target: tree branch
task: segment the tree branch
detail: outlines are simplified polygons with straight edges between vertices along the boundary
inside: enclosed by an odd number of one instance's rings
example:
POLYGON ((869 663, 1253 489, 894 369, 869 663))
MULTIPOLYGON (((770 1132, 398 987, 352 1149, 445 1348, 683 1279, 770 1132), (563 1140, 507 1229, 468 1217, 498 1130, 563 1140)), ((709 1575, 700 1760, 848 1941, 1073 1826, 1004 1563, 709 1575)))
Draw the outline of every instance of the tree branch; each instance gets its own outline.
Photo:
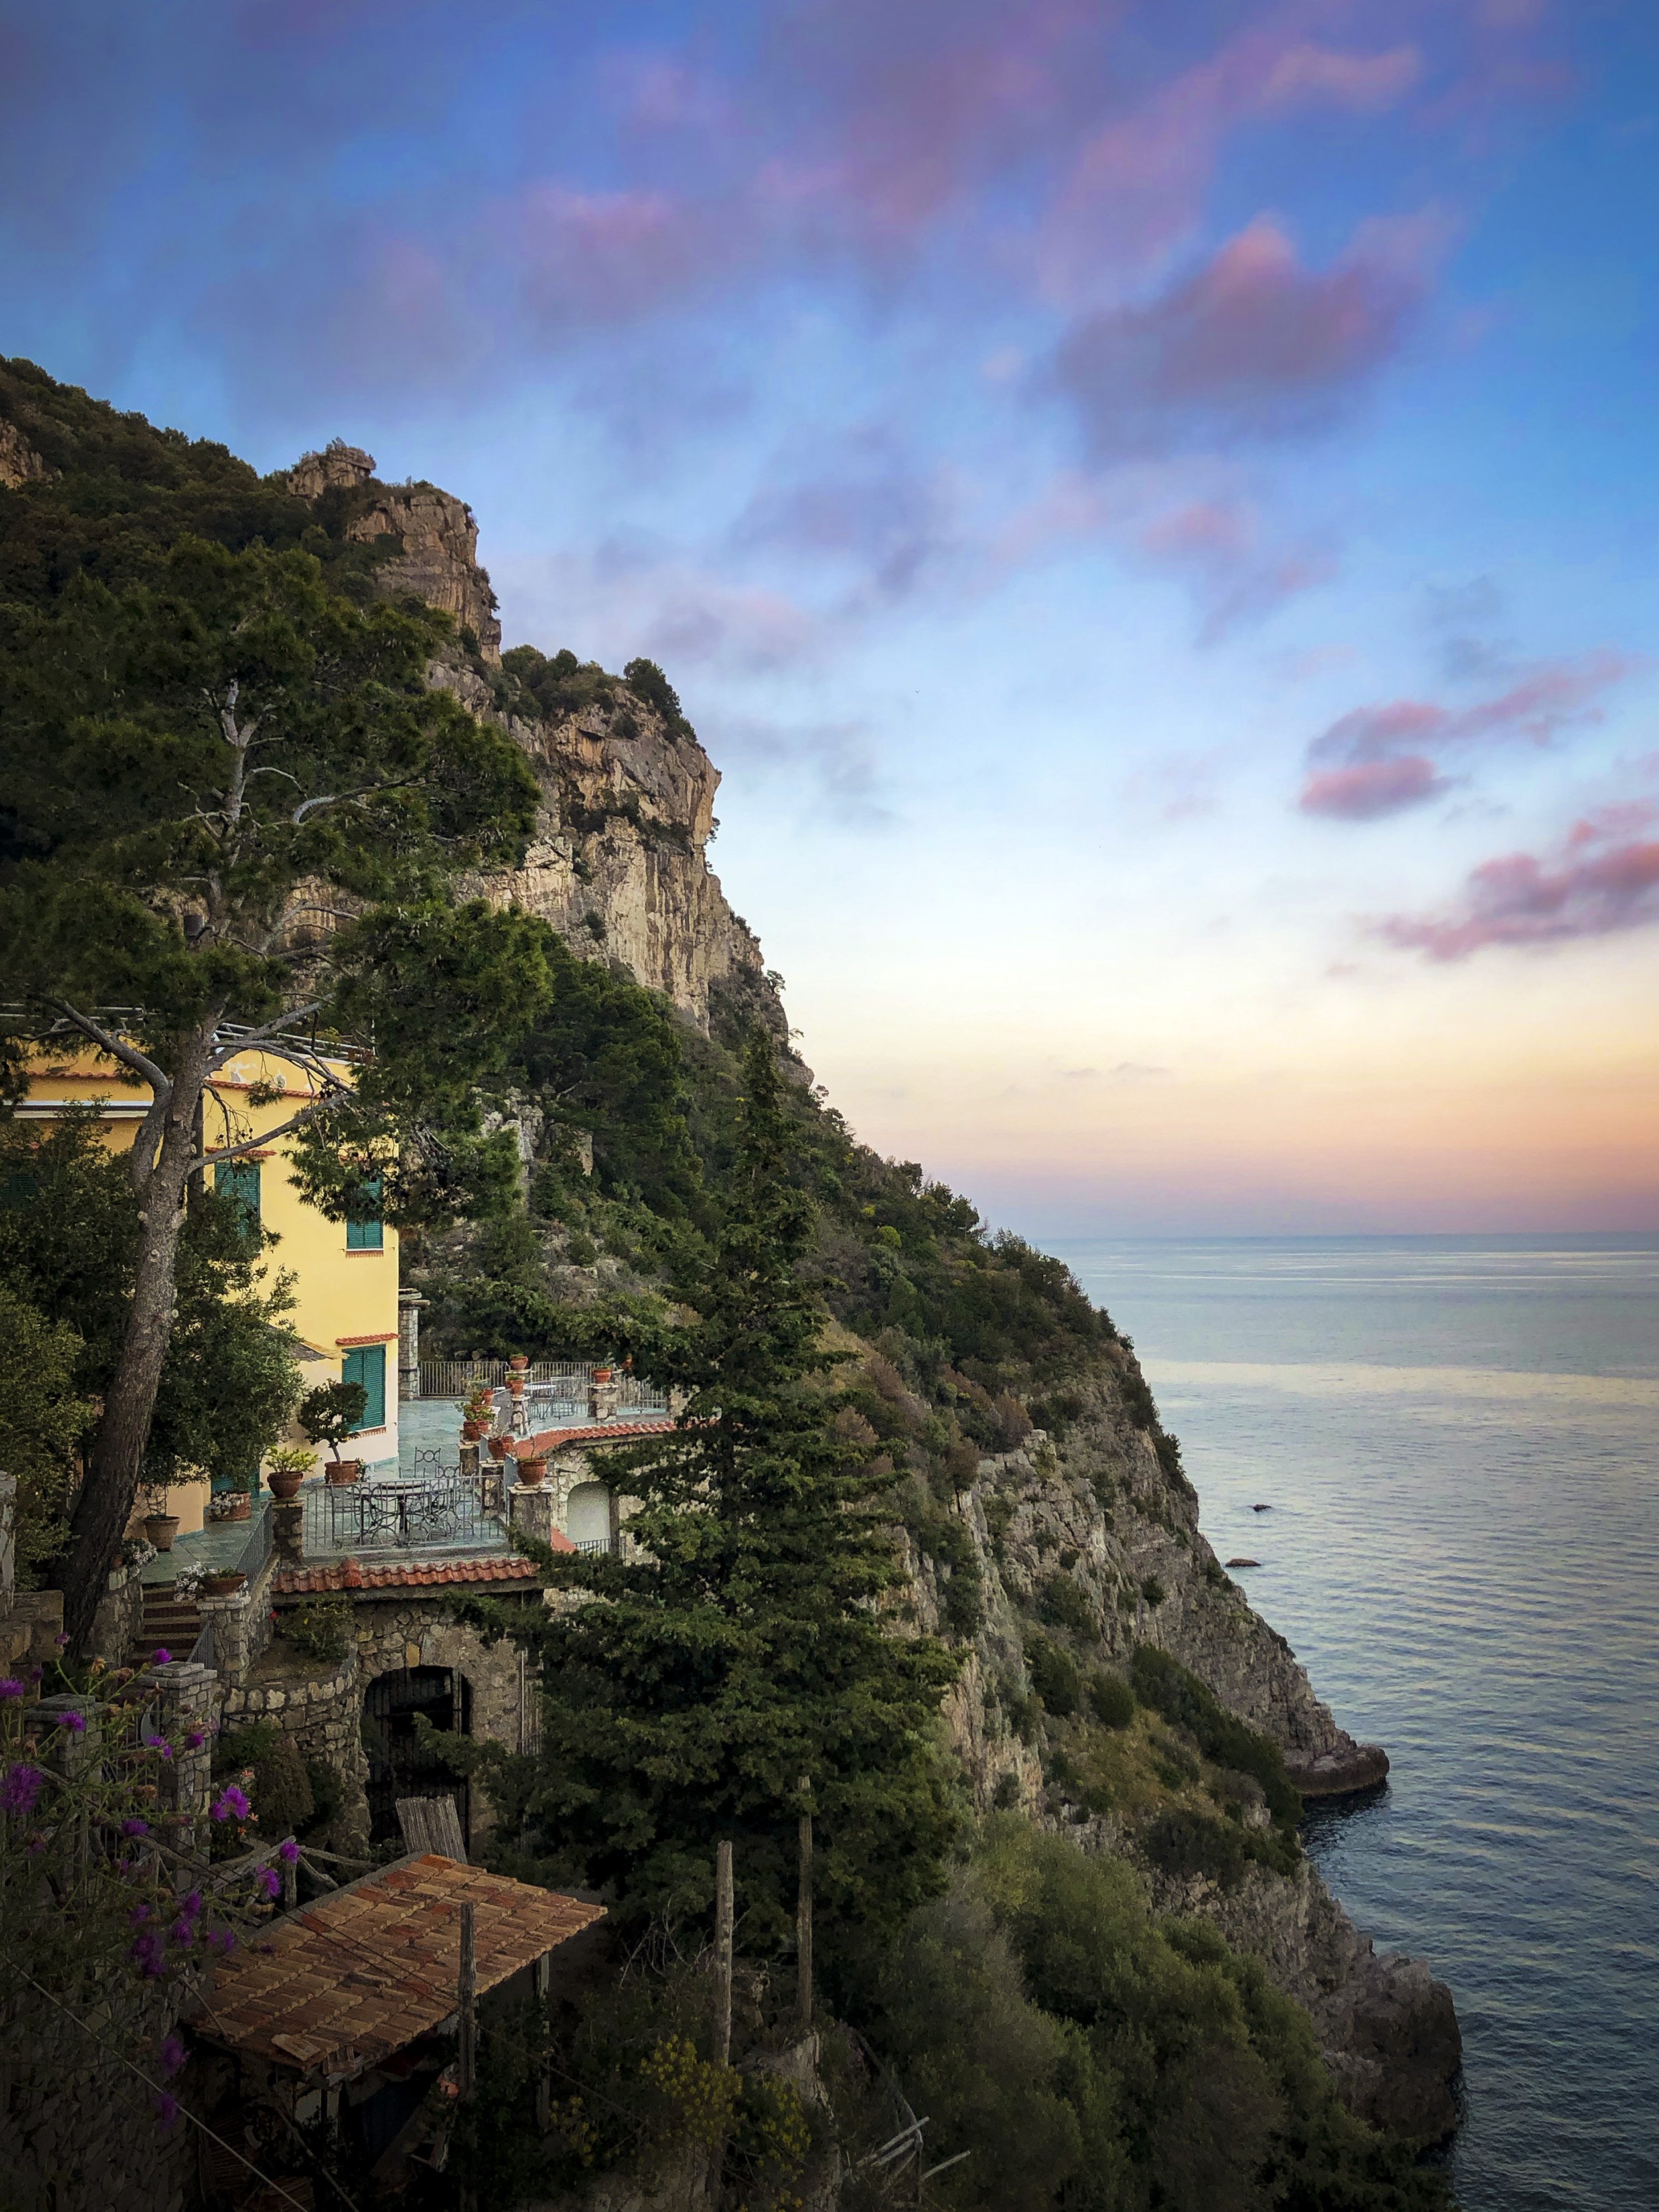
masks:
POLYGON ((172 1095, 173 1082, 156 1062, 139 1049, 64 1001, 50 998, 46 1002, 58 1014, 110 1055, 143 1078, 150 1085, 156 1101, 164 1105, 172 1095))
POLYGON ((345 1086, 339 1086, 309 1103, 283 1123, 228 1146, 205 1150, 191 1165, 192 1173, 219 1164, 241 1158, 251 1152, 270 1146, 277 1139, 313 1119, 325 1107, 350 1094, 345 1086))
POLYGON ((216 1046, 207 1062, 207 1073, 211 1074, 242 1051, 258 1048, 277 1036, 291 1024, 304 1021, 321 1010, 323 1001, 315 1001, 285 1012, 270 1022, 240 1036, 225 1039, 216 1046))

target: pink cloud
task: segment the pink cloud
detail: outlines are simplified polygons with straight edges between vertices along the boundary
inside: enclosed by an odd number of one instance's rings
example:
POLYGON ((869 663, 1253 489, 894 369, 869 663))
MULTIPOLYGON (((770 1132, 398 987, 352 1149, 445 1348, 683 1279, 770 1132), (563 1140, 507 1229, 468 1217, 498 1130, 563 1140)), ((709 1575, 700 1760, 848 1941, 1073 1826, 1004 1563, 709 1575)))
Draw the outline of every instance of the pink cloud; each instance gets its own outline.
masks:
POLYGON ((1437 796, 1447 787, 1432 760, 1422 755, 1407 755, 1313 774, 1309 779, 1297 802, 1303 811, 1346 820, 1368 821, 1395 813, 1437 796))
POLYGON ((1639 835, 1659 819, 1659 807, 1641 802, 1610 809, 1577 822, 1552 854, 1510 854, 1484 863, 1470 873, 1458 904, 1443 915, 1386 916, 1374 927, 1387 941, 1441 962, 1457 961, 1490 946, 1527 948, 1613 934, 1659 922, 1659 841, 1639 835))
POLYGON ((1393 105, 1417 82, 1425 67, 1420 52, 1410 44, 1370 54, 1330 48, 1307 35, 1318 8, 1293 4, 1274 8, 1213 52, 1135 100, 1091 135, 1070 157, 1066 179, 1044 219, 1038 246, 1039 264, 1050 292, 1065 299, 1091 293, 1102 274, 1147 267, 1194 234, 1228 135, 1243 125, 1313 106, 1374 114, 1393 105))
POLYGON ((1080 318, 1060 345, 1054 368, 1057 383, 1077 404, 1097 453, 1226 445, 1241 438, 1281 436, 1327 422, 1398 347, 1425 290, 1425 227, 1366 225, 1342 258, 1323 271, 1307 268, 1282 228, 1264 216, 1231 240, 1202 268, 1147 304, 1080 318))
POLYGON ((1543 745, 1565 729, 1604 719, 1597 695, 1630 672, 1635 663, 1608 647, 1577 659, 1538 664, 1502 693, 1461 709, 1412 699, 1353 710, 1332 725, 1309 749, 1310 775, 1297 802, 1303 811, 1338 818, 1370 820, 1420 804, 1446 787, 1435 761, 1423 750, 1484 738, 1522 738, 1543 745))
POLYGON ((1184 501, 1146 523, 1139 532, 1139 550, 1148 557, 1185 573, 1194 584, 1201 613, 1200 643, 1214 643, 1243 621, 1263 618, 1288 599, 1330 580, 1337 564, 1329 549, 1319 545, 1276 546, 1267 542, 1257 509, 1243 499, 1212 496, 1184 501))

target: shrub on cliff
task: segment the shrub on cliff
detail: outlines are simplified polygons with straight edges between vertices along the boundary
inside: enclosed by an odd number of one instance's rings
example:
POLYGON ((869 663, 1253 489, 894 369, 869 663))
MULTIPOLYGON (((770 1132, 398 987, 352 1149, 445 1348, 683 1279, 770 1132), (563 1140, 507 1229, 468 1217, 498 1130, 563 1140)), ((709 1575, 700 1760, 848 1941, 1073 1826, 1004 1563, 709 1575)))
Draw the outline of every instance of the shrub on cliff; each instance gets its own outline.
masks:
POLYGON ((948 2200, 964 2212, 1440 2212, 1450 2203, 1444 2181, 1350 2118, 1335 2099, 1305 2014, 1272 1989, 1257 1962, 1237 1956, 1206 1923, 1153 1921, 1144 1881, 1122 1861, 1085 1854, 1065 1836, 1038 1834, 1017 1818, 996 1815, 947 1897, 921 1909, 867 1972, 858 1994, 866 2029, 918 2111, 928 2112, 930 2157, 971 2154, 952 2173, 948 2200))
POLYGON ((1136 1648, 1131 1669, 1133 1689, 1140 1701, 1193 1737, 1203 1755, 1218 1765, 1252 1777, 1260 1784, 1275 1822, 1288 1829, 1301 1819, 1302 1800, 1286 1774, 1282 1752, 1270 1739, 1254 1730, 1224 1707, 1210 1688, 1166 1651, 1144 1643, 1136 1648))

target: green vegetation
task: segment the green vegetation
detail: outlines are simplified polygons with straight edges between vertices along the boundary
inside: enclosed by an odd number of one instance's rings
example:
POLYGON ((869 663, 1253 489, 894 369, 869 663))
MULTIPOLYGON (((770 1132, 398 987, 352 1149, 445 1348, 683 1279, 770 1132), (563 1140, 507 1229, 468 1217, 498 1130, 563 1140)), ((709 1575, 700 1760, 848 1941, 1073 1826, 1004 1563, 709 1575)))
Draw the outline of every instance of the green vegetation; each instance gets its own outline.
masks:
POLYGON ((1205 1923, 1154 1919, 1142 1881, 1121 1861, 1083 1855, 1072 1842, 999 1814, 945 1896, 923 1907, 863 1970, 858 1993, 876 2047, 897 2069, 916 2110, 931 2115, 930 2143, 973 2154, 939 2186, 939 2202, 968 2212, 1429 2212, 1450 2202, 1444 2183, 1350 2118, 1335 2099, 1304 2013, 1272 1989, 1260 1966, 1232 1953, 1205 1923))
POLYGON ((1134 1692, 1142 1702, 1189 1734, 1204 1756, 1223 1767, 1250 1777, 1260 1785, 1275 1822, 1291 1829, 1302 1816, 1302 1799, 1289 1780, 1279 1747, 1228 1711, 1204 1683, 1166 1652, 1144 1643, 1135 1650, 1131 1674, 1134 1692))
POLYGON ((615 1457, 617 1481, 641 1505, 629 1526, 641 1553, 628 1559, 543 1554, 550 1582, 586 1599, 570 1610, 527 1611, 482 1601, 463 1606, 464 1617, 526 1645, 542 1669, 543 1750, 534 1759, 473 1747, 501 1813, 509 1854, 605 1887, 623 1921, 702 1919, 710 1906, 714 1842, 733 1838, 744 1945, 765 1955, 793 1932, 796 1817, 810 1806, 817 1832, 818 1894, 832 1942, 838 1929, 890 1926, 937 1887, 958 1823, 935 1735, 935 1713, 953 1665, 935 1643, 890 1636, 878 1607, 902 1572, 884 1507, 891 1469, 836 1431, 848 1395, 833 1388, 834 1356, 819 1350, 822 1309, 797 1272, 812 1235, 812 1207, 790 1173, 792 1130, 769 1042, 757 1031, 744 1057, 743 1103, 719 1218, 710 1239, 687 1242, 669 1276, 684 1323, 670 1322, 645 1303, 567 1316, 571 1341, 626 1349, 641 1373, 690 1394, 681 1426, 615 1457))

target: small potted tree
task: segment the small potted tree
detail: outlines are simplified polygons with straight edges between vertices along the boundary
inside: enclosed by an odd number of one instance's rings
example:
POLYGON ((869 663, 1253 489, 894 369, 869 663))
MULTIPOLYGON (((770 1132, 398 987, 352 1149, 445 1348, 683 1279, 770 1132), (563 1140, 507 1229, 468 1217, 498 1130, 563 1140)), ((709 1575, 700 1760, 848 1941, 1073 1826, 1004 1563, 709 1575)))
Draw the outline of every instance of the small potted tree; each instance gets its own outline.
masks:
POLYGON ((463 1409, 463 1437, 469 1442, 477 1442, 486 1435, 493 1422, 495 1408, 494 1395, 488 1386, 479 1383, 467 1398, 463 1409))
POLYGON ((341 1487, 357 1480, 364 1471, 362 1459, 342 1459, 339 1449, 362 1425, 367 1407, 367 1393, 362 1383, 340 1382, 322 1385, 307 1394, 300 1402, 296 1417, 301 1431, 312 1445, 325 1443, 333 1456, 325 1470, 326 1483, 341 1487))
POLYGON ((270 1450, 266 1456, 266 1481, 274 1499, 285 1503, 292 1500, 303 1481, 317 1465, 316 1451, 300 1446, 279 1446, 270 1450))
POLYGON ((167 1493, 164 1486, 152 1486, 147 1491, 148 1509, 143 1524, 145 1540, 158 1552, 170 1553, 180 1525, 180 1517, 167 1511, 167 1493))

